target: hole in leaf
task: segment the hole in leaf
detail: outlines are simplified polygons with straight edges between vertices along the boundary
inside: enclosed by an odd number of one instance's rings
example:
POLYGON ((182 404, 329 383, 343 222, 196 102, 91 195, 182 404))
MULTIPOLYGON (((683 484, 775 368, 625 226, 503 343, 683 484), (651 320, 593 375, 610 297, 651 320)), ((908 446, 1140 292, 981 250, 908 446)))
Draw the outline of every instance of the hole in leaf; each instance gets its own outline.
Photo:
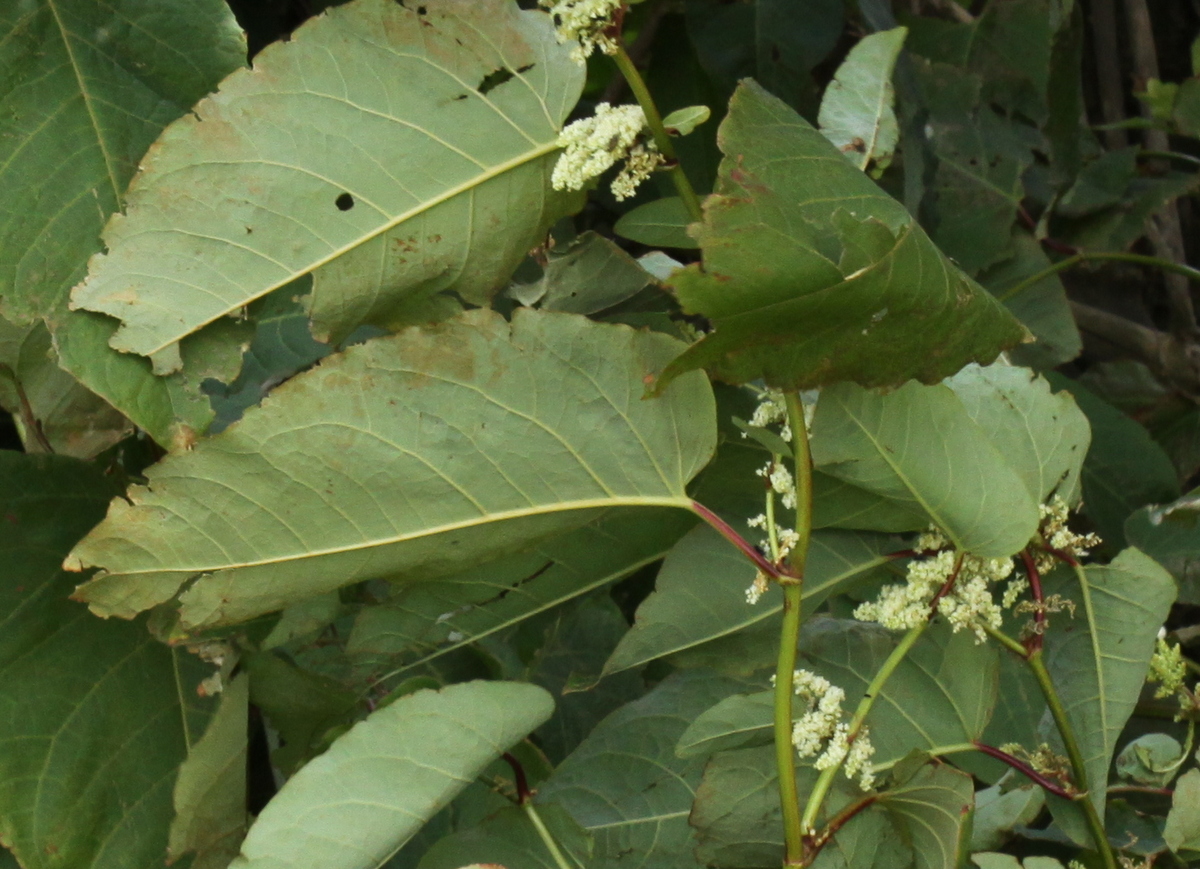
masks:
POLYGON ((506 68, 499 68, 486 75, 481 81, 476 89, 481 93, 485 95, 498 86, 510 80, 514 77, 514 73, 510 70, 506 68))
POLYGON ((343 192, 335 200, 336 207, 341 211, 349 211, 355 204, 353 196, 347 192, 343 192))
POLYGON ((516 73, 522 74, 534 68, 536 64, 530 63, 517 68, 516 73))
POLYGON ((417 7, 417 14, 422 16, 427 13, 427 8, 423 5, 417 7))

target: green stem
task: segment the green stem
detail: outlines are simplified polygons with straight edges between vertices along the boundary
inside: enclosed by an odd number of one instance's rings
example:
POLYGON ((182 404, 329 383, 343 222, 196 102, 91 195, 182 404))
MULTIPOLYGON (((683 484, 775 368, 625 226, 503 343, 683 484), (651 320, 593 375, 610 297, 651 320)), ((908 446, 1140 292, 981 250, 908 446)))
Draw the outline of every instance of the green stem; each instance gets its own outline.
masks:
POLYGON ((1200 270, 1189 266, 1152 256, 1121 252, 1080 252, 1058 262, 1009 288, 997 294, 999 301, 1006 301, 1050 276, 1073 267, 1085 261, 1120 261, 1155 267, 1165 271, 1182 275, 1200 283, 1200 270))
POLYGON ((700 201, 678 160, 672 141, 663 124, 661 115, 639 71, 623 46, 619 46, 613 58, 618 68, 645 114, 647 123, 659 152, 669 161, 672 180, 692 220, 699 221, 703 218, 700 201))
POLYGON ((551 855, 558 869, 576 869, 563 853, 531 802, 523 802, 522 807, 551 855))
POLYGON ((800 583, 794 582, 783 585, 784 599, 783 618, 774 692, 774 735, 780 794, 785 836, 787 865, 800 865, 803 857, 803 835, 792 738, 793 716, 794 674, 801 623, 802 587, 800 583))
MULTIPOLYGON (((884 685, 930 623, 926 621, 907 632, 872 679, 849 724, 848 740, 852 743, 859 733, 884 685)), ((805 831, 815 831, 817 816, 842 764, 837 764, 821 771, 816 783, 809 796, 801 822, 805 831)))
POLYGON ((795 765, 795 754, 792 741, 794 677, 802 614, 803 578, 811 534, 812 494, 812 467, 803 408, 796 394, 788 394, 785 399, 792 433, 795 457, 796 531, 799 539, 791 554, 793 578, 779 578, 784 594, 784 604, 774 697, 774 734, 779 785, 786 846, 785 865, 803 865, 804 841, 795 765))
POLYGON ((997 629, 991 627, 985 623, 980 622, 986 633, 1019 657, 1023 659, 1027 658, 1028 654, 1028 650, 1021 643, 1005 634, 997 629))
POLYGON ((1188 163, 1195 166, 1200 166, 1200 158, 1189 154, 1173 151, 1142 150, 1138 152, 1138 157, 1174 160, 1188 163))
POLYGON ((1075 802, 1082 807, 1095 846, 1102 858, 1106 869, 1117 869, 1117 863, 1097 810, 1089 792, 1089 779, 1084 759, 1070 721, 1044 662, 1042 650, 1038 649, 1028 655, 1027 661, 1039 685, 1063 742, 1071 765, 1075 784, 1081 795, 1075 802))

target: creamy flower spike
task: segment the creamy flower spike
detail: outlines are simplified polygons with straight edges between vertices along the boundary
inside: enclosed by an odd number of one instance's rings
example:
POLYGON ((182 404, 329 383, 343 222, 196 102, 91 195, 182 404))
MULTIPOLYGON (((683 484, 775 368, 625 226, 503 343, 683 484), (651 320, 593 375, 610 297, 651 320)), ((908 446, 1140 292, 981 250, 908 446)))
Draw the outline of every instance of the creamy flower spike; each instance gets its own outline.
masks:
MULTIPOLYGON (((981 644, 986 638, 986 628, 999 628, 1002 623, 1002 607, 994 602, 992 586, 1010 577, 1015 569, 1012 558, 984 558, 957 552, 938 529, 932 528, 918 538, 915 550, 925 555, 908 563, 906 584, 885 585, 875 601, 861 604, 854 612, 854 617, 862 621, 874 621, 891 630, 911 630, 929 619, 934 598, 953 576, 955 581, 951 590, 937 600, 937 612, 945 617, 957 632, 965 628, 971 629, 981 644)), ((1011 580, 1003 596, 1004 606, 1011 606, 1028 583, 1022 577, 1011 580)))
MULTIPOLYGON (((1078 561, 1087 555, 1090 550, 1102 542, 1099 536, 1093 533, 1082 535, 1072 532, 1067 526, 1070 510, 1066 502, 1058 495, 1054 495, 1049 502, 1040 507, 1040 524, 1039 531, 1046 546, 1071 557, 1078 561)), ((1054 555, 1046 552, 1037 552, 1035 556, 1035 565, 1040 573, 1047 573, 1055 567, 1057 563, 1054 555)))
POLYGON ((843 722, 842 704, 845 698, 844 690, 820 676, 800 668, 793 673, 794 692, 805 701, 805 712, 793 723, 792 742, 800 758, 816 757, 814 768, 821 770, 832 768, 844 762, 843 771, 848 778, 853 779, 857 776, 861 789, 868 790, 873 786, 874 778, 869 762, 874 753, 867 727, 862 727, 852 745, 849 740, 849 726, 843 722))
POLYGON ((617 37, 605 32, 612 26, 614 13, 622 6, 624 0, 539 0, 539 5, 548 10, 555 23, 557 36, 560 43, 575 41, 579 44, 571 52, 572 59, 581 65, 598 47, 604 54, 615 54, 619 47, 617 37))
POLYGON ((639 142, 646 125, 645 112, 637 105, 612 106, 601 102, 592 117, 573 122, 561 131, 556 144, 564 149, 552 172, 551 183, 556 190, 580 190, 591 180, 598 177, 623 158, 627 163, 612 184, 613 193, 619 201, 632 195, 640 184, 664 161, 652 142, 639 142))
POLYGON ((1160 699, 1179 693, 1183 687, 1187 672, 1179 644, 1170 646, 1165 639, 1165 630, 1161 631, 1156 643, 1156 649, 1150 661, 1147 681, 1159 684, 1154 696, 1160 699))

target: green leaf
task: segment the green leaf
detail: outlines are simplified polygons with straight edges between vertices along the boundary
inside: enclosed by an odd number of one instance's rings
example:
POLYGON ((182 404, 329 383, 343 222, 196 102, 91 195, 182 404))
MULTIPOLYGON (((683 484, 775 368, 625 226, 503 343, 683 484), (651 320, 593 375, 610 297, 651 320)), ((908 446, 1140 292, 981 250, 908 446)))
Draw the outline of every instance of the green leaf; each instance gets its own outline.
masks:
POLYGON ((203 732, 208 711, 195 692, 208 667, 186 651, 169 649, 153 639, 143 623, 103 622, 67 599, 73 582, 60 568, 61 559, 79 537, 99 519, 114 488, 97 469, 73 459, 0 451, 0 546, 5 568, 0 585, 0 706, 0 837, 25 869, 162 869, 172 815, 172 788, 191 741, 203 732))
MULTIPOLYGON (((480 865, 480 869, 497 865, 522 869, 561 869, 538 834, 530 818, 522 808, 509 807, 501 810, 478 826, 457 832, 439 841, 428 851, 419 864, 419 869, 471 869, 471 865, 480 865)), ((541 805, 536 810, 559 848, 580 866, 586 865, 592 850, 591 838, 565 811, 554 805, 541 805)))
POLYGON ((87 257, 100 250, 99 235, 107 216, 120 208, 124 191, 146 149, 166 125, 180 116, 227 74, 245 63, 246 43, 230 9, 220 0, 200 0, 180 6, 168 0, 151 0, 133 5, 95 3, 90 0, 38 0, 28 3, 7 3, 0 12, 0 66, 5 72, 0 88, 0 111, 5 119, 5 133, 0 139, 0 191, 10 205, 0 217, 0 311, 19 324, 49 313, 82 276, 87 257))
POLYGON ((187 454, 168 457, 147 472, 148 484, 113 502, 109 516, 70 556, 71 567, 102 566, 104 570, 76 592, 99 613, 127 616, 170 599, 193 578, 181 597, 184 628, 234 623, 369 577, 430 580, 508 554, 588 523, 609 508, 690 507, 685 484, 710 458, 715 445, 714 410, 708 383, 696 375, 660 401, 641 401, 644 382, 681 345, 664 335, 589 322, 580 316, 517 310, 511 325, 493 311, 477 310, 429 329, 413 329, 351 348, 276 390, 273 400, 187 454))
MULTIPOLYGON (((697 855, 706 865, 734 869, 754 869, 782 862, 784 847, 776 762, 773 747, 721 752, 706 765, 691 817, 698 838, 697 855)), ((824 847, 813 864, 816 869, 908 869, 914 856, 885 811, 869 807, 852 817, 824 847)), ((864 793, 840 777, 824 806, 827 817, 864 793)), ((796 770, 801 797, 815 784, 816 773, 811 766, 801 765, 796 770)))
MULTIPOLYGON (((199 388, 203 377, 154 379, 149 367, 106 346, 115 326, 107 317, 67 310, 68 290, 85 276, 88 258, 101 250, 100 233, 108 216, 121 207, 125 190, 145 151, 166 125, 183 114, 224 76, 245 63, 246 42, 229 7, 219 0, 201 0, 181 10, 167 0, 151 0, 135 6, 96 4, 87 0, 40 0, 0 10, 0 67, 7 71, 0 92, 6 132, 0 139, 0 191, 8 202, 23 204, 6 211, 0 222, 0 309, 16 323, 28 323, 37 316, 47 316, 62 367, 166 446, 171 443, 173 426, 202 430, 212 415, 199 388)), ((80 395, 78 385, 62 392, 80 395)), ((186 350, 195 365, 196 348, 186 350)))
POLYGON ((666 197, 638 206, 620 217, 612 229, 617 235, 653 247, 663 247, 685 249, 695 249, 700 246, 687 232, 692 219, 680 197, 666 197))
POLYGON ((362 0, 329 10, 257 55, 254 69, 233 73, 216 93, 166 130, 131 187, 125 216, 111 221, 103 236, 109 252, 93 260, 87 281, 73 292, 73 305, 123 320, 111 346, 152 358, 161 373, 179 368, 179 340, 304 274, 315 273, 311 309, 317 337, 338 340, 363 322, 389 326, 394 312, 412 293, 452 289, 474 304, 487 301, 553 221, 573 207, 576 196, 551 194, 547 178, 557 157, 556 137, 579 92, 584 72, 557 41, 549 17, 500 0, 463 4, 434 0, 412 8, 386 0, 362 0))
MULTIPOLYGON (((782 596, 773 588, 758 605, 747 605, 745 593, 755 577, 756 569, 746 558, 708 526, 699 526, 682 539, 667 557, 657 579, 655 592, 638 608, 635 623, 604 666, 604 676, 643 665, 652 660, 711 641, 764 621, 777 619, 782 609, 782 596)), ((893 541, 882 535, 837 531, 824 531, 813 534, 806 567, 805 606, 810 612, 842 585, 889 561, 886 554, 893 541)))
POLYGON ((1089 421, 1068 392, 1052 393, 1048 382, 1029 369, 998 365, 983 367, 970 365, 946 382, 963 404, 968 414, 984 431, 1025 486, 1033 500, 1041 505, 1055 493, 1071 506, 1077 505, 1080 498, 1080 475, 1090 441, 1089 421))
POLYGON ((1200 603, 1200 489, 1196 489, 1179 499, 1166 505, 1145 507, 1132 514, 1126 521, 1124 530, 1130 545, 1135 546, 1153 558, 1173 575, 1179 586, 1179 602, 1193 604, 1200 603))
MULTIPOLYGON (((1087 769, 1093 802, 1103 818, 1108 770, 1118 738, 1136 704, 1142 689, 1158 630, 1164 622, 1176 595, 1175 582, 1161 566, 1136 549, 1126 549, 1108 565, 1089 565, 1078 575, 1058 570, 1046 580, 1046 594, 1059 594, 1075 603, 1075 617, 1067 630, 1069 615, 1052 616, 1053 627, 1046 634, 1046 663, 1079 743, 1087 769)), ((1067 833, 1086 842, 1086 829, 1067 822, 1067 833)))
POLYGON ((1173 852, 1200 852, 1200 770, 1193 769, 1183 775, 1176 784, 1163 835, 1166 842, 1173 852))
POLYGON ((435 582, 419 582, 401 587, 392 599, 382 604, 363 608, 356 620, 346 650, 355 660, 377 667, 395 667, 394 676, 413 670, 432 660, 609 583, 664 557, 675 543, 696 522, 693 516, 677 510, 609 514, 575 531, 554 538, 527 552, 495 560, 435 582))
POLYGON ((585 314, 592 314, 611 307, 630 298, 650 284, 653 277, 637 261, 608 239, 589 231, 584 233, 562 250, 554 249, 549 252, 542 279, 531 285, 522 285, 510 290, 511 294, 545 310, 585 314))
POLYGON ((929 113, 926 128, 935 167, 931 179, 926 224, 935 243, 971 276, 1011 256, 1012 228, 1024 195, 1023 174, 1035 160, 1030 146, 1041 142, 1029 127, 998 114, 981 94, 985 81, 953 65, 916 63, 914 67, 929 113))
POLYGON ((975 810, 972 827, 971 851, 985 851, 1001 847, 1011 838, 1015 827, 1031 825, 1044 808, 1045 802, 1044 792, 1038 785, 1026 782, 1007 791, 999 784, 975 792, 975 810))
POLYGON ((772 737, 774 698, 774 691, 761 691, 756 693, 728 697, 702 713, 689 725, 676 746, 676 754, 680 757, 709 756, 717 752, 740 747, 744 745, 769 741, 772 737))
POLYGON ((174 790, 175 817, 171 825, 168 846, 168 859, 172 862, 189 851, 196 854, 190 869, 224 869, 237 854, 247 823, 247 746, 249 678, 239 674, 224 688, 219 705, 203 735, 190 750, 179 771, 174 790))
POLYGON ((327 747, 326 734, 351 723, 360 711, 359 697, 334 680, 302 669, 273 653, 260 653, 247 656, 239 663, 250 676, 250 699, 267 717, 283 739, 283 744, 272 752, 272 762, 284 775, 290 775, 304 762, 327 747))
POLYGON ((993 299, 946 260, 903 208, 852 166, 833 145, 786 106, 750 81, 737 90, 718 137, 725 155, 716 194, 705 202, 705 221, 697 231, 705 261, 676 273, 671 282, 686 312, 706 316, 715 328, 663 371, 659 387, 685 371, 707 366, 718 378, 736 383, 764 378, 768 384, 786 389, 805 388, 850 379, 869 385, 897 385, 913 377, 934 383, 972 361, 988 361, 1023 337, 1024 329, 993 299))
POLYGON ((450 686, 438 692, 421 690, 379 710, 344 734, 326 751, 293 776, 259 814, 230 869, 376 869, 490 763, 546 720, 553 711, 553 699, 541 688, 523 683, 469 682, 450 686))
POLYGON ((1176 739, 1164 733, 1147 733, 1129 742, 1116 757, 1115 770, 1121 778, 1140 784, 1156 787, 1166 787, 1182 765, 1184 756, 1184 749, 1176 739))
POLYGON ((37 422, 46 443, 55 453, 89 459, 121 440, 130 430, 129 422, 106 402, 85 388, 58 365, 50 334, 42 321, 36 321, 28 326, 17 326, 0 317, 0 407, 17 417, 26 452, 45 452, 45 446, 23 415, 25 409, 22 394, 28 403, 28 412, 37 422))
POLYGON ((851 50, 837 70, 822 99, 818 122, 821 132, 860 169, 865 171, 872 163, 880 172, 889 165, 899 139, 899 130, 894 109, 895 95, 891 80, 896 62, 908 32, 907 28, 900 27, 864 36, 851 50))
POLYGON ((613 869, 627 864, 629 855, 635 853, 642 869, 675 869, 692 864, 692 840, 687 820, 701 776, 703 760, 676 758, 673 748, 686 727, 697 714, 726 695, 745 688, 747 683, 722 677, 710 671, 692 670, 672 674, 644 697, 610 714, 539 788, 536 803, 555 803, 564 807, 595 838, 596 856, 590 869, 613 869))
POLYGON ((881 794, 879 803, 887 808, 896 822, 906 834, 904 838, 912 846, 916 869, 956 869, 961 863, 970 835, 970 811, 973 806, 974 786, 970 776, 946 765, 934 762, 922 765, 911 778, 881 794))
POLYGON ((922 530, 928 526, 928 518, 921 509, 911 504, 894 501, 815 469, 813 476, 813 528, 842 528, 897 533, 922 530))
POLYGON ((1160 446, 1153 441, 1144 427, 1076 382, 1052 372, 1046 375, 1055 388, 1068 390, 1088 419, 1092 430, 1092 442, 1082 469, 1082 489, 1084 510, 1107 545, 1115 551, 1124 545, 1124 523, 1132 512, 1145 504, 1170 502, 1180 495, 1175 469, 1160 446))
MULTIPOLYGON (((840 384, 823 390, 812 426, 812 452, 814 463, 827 473, 872 492, 922 511, 960 548, 986 557, 1004 557, 1024 547, 1036 530, 1039 517, 1038 506, 1012 461, 999 449, 1005 442, 993 443, 990 433, 972 418, 964 401, 947 385, 925 386, 911 382, 883 396, 852 384, 840 384)), ((1013 420, 1025 420, 1018 410, 1012 407, 1013 420)))
POLYGON ((1052 274, 1011 296, 1008 291, 1022 281, 1048 268, 1052 263, 1041 245, 1030 233, 1016 229, 1012 234, 1011 248, 1014 254, 1011 258, 998 263, 979 276, 979 281, 999 298, 1005 305, 1029 330, 1037 341, 1031 344, 1021 344, 1009 351, 1010 358, 1018 364, 1040 369, 1053 368, 1077 357, 1082 349, 1082 341, 1059 275, 1052 274))
POLYGON ((555 715, 535 733, 541 749, 552 763, 559 763, 574 750, 601 719, 618 707, 641 696, 645 691, 645 685, 639 674, 630 672, 594 684, 604 662, 628 629, 628 623, 609 593, 603 591, 558 611, 552 622, 542 632, 544 641, 529 664, 526 678, 551 692, 557 699, 555 715))
POLYGON ((708 121, 712 113, 710 107, 703 105, 696 105, 675 110, 666 115, 663 119, 663 126, 670 136, 685 136, 693 131, 700 125, 708 121))

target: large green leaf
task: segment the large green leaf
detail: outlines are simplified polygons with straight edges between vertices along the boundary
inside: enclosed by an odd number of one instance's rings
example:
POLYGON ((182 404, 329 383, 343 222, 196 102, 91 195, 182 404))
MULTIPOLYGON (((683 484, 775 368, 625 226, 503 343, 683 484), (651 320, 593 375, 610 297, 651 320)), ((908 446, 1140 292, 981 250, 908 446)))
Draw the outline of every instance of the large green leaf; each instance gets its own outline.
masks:
MULTIPOLYGON (((708 526, 698 526, 673 548, 659 573, 655 592, 639 607, 634 624, 603 667, 606 675, 643 665, 653 660, 732 633, 767 620, 776 619, 782 610, 782 598, 775 589, 756 605, 747 604, 745 593, 755 577, 756 567, 708 526)), ((886 536, 864 532, 826 531, 813 534, 806 567, 805 598, 807 609, 814 609, 842 584, 859 577, 889 560, 886 554, 894 542, 886 536)))
POLYGON ((1181 776, 1176 785, 1170 810, 1162 836, 1173 852, 1188 852, 1188 857, 1200 851, 1200 771, 1193 769, 1181 776))
POLYGON ((909 779, 882 793, 880 801, 906 833, 905 839, 912 847, 916 869, 955 869, 962 864, 970 837, 970 812, 974 803, 974 785, 970 776, 943 764, 934 762, 921 766, 909 779))
MULTIPOLYGON (((1060 614, 1046 636, 1046 663, 1081 748, 1091 786, 1091 798, 1103 818, 1109 767, 1118 738, 1136 704, 1142 688, 1158 630, 1164 622, 1177 593, 1173 579, 1162 567, 1137 549, 1125 550, 1108 565, 1089 565, 1080 574, 1057 570, 1047 582, 1047 592, 1072 600, 1076 606, 1074 622, 1060 614)), ((1077 827, 1067 831, 1086 839, 1087 833, 1077 827)))
POLYGON ((472 682, 454 685, 439 691, 419 691, 379 710, 354 727, 292 777, 259 814, 230 869, 376 869, 490 763, 546 720, 553 710, 553 700, 542 688, 522 683, 472 682))
POLYGON ((692 368, 709 367, 720 379, 741 382, 762 378, 776 387, 803 388, 849 379, 868 385, 897 385, 913 377, 934 383, 972 361, 990 362, 999 351, 1020 341, 1025 331, 999 303, 959 271, 936 248, 903 207, 856 169, 833 145, 786 106, 752 82, 744 82, 735 93, 719 135, 724 159, 716 194, 705 202, 705 221, 696 232, 704 253, 703 263, 678 272, 671 281, 686 311, 711 319, 714 329, 665 370, 660 384, 692 368))
POLYGON ((613 512, 575 531, 550 540, 526 552, 483 564, 442 580, 404 585, 388 602, 364 608, 356 618, 346 651, 365 665, 390 668, 395 676, 414 669, 436 658, 602 586, 666 556, 678 539, 695 523, 694 517, 679 510, 613 512))
POLYGON ((6 316, 20 322, 49 313, 81 275, 88 257, 99 250, 99 236, 107 216, 120 207, 125 189, 145 151, 166 125, 184 113, 223 77, 245 62, 245 42, 230 10, 222 0, 199 0, 182 5, 166 0, 116 4, 97 3, 92 0, 39 0, 4 4, 0 11, 0 186, 6 206, 0 214, 0 306, 6 316))
MULTIPOLYGON (((147 0, 133 4, 98 4, 89 0, 39 0, 5 5, 0 10, 0 194, 10 205, 0 216, 0 308, 17 323, 47 316, 62 366, 162 443, 169 444, 177 422, 200 431, 212 416, 199 388, 203 377, 155 379, 145 361, 126 357, 106 346, 116 326, 108 317, 66 310, 70 287, 85 276, 88 258, 101 249, 100 233, 109 215, 120 208, 126 188, 146 150, 167 124, 179 117, 229 73, 245 63, 246 43, 230 9, 222 0, 199 0, 182 8, 169 0, 147 0)), ((209 365, 206 352, 185 348, 192 365, 209 365)))
POLYGON ((99 471, 74 459, 0 451, 0 554, 6 566, 0 584, 0 746, 0 837, 26 869, 162 869, 172 815, 172 786, 190 743, 203 733, 208 710, 195 691, 207 667, 186 651, 169 649, 152 638, 143 623, 103 622, 68 600, 72 579, 60 571, 61 559, 75 541, 100 518, 113 489, 99 471))
POLYGON ((855 45, 840 66, 822 99, 818 121, 821 132, 863 171, 873 163, 880 171, 888 165, 899 140, 899 130, 894 109, 895 95, 892 83, 892 75, 907 32, 906 28, 901 27, 867 35, 855 45))
MULTIPOLYGON (((860 487, 923 511, 960 548, 983 556, 1004 557, 1024 547, 1035 532, 1039 521, 1038 500, 1026 487, 1023 474, 999 448, 1006 442, 994 443, 990 432, 973 419, 968 407, 948 385, 924 386, 912 382, 887 394, 879 394, 848 383, 823 390, 812 426, 812 454, 815 463, 825 472, 860 487)), ((1048 419, 1027 421, 1048 426, 1054 423, 1048 419)), ((1018 420, 1024 420, 1017 408, 1011 408, 1018 420)))
POLYGON ((591 521, 608 508, 690 507, 684 485, 709 459, 715 445, 714 408, 708 383, 697 374, 657 401, 640 400, 645 379, 681 345, 661 334, 593 323, 579 316, 518 310, 511 324, 493 312, 478 309, 434 328, 413 329, 351 348, 281 386, 264 406, 249 411, 240 423, 147 471, 148 484, 113 502, 108 518, 71 554, 71 567, 100 566, 105 569, 77 592, 100 614, 127 616, 168 600, 193 578, 181 599, 183 626, 233 623, 353 582, 375 577, 429 579, 522 549, 591 521))
POLYGON ((710 671, 692 670, 670 675, 649 694, 607 716, 539 789, 537 801, 561 804, 595 838, 596 856, 591 869, 635 866, 639 869, 680 869, 693 864, 691 836, 687 820, 702 770, 702 759, 678 759, 673 751, 676 741, 694 716, 723 697, 745 688, 747 683, 722 677, 710 671))
POLYGON ((36 321, 27 326, 17 326, 0 317, 0 407, 16 416, 21 424, 21 433, 27 452, 42 452, 47 444, 55 453, 90 459, 123 438, 130 430, 129 422, 106 402, 85 388, 58 365, 51 343, 51 335, 42 321, 36 321), (36 421, 46 443, 31 429, 31 419, 36 421))
POLYGON ((179 368, 178 341, 301 275, 316 271, 311 308, 319 337, 341 337, 363 321, 388 326, 396 308, 412 296, 451 288, 474 303, 487 300, 553 220, 571 208, 575 198, 550 192, 548 178, 557 154, 556 137, 582 86, 583 70, 570 59, 545 12, 523 12, 507 0, 430 0, 416 7, 385 0, 357 0, 310 21, 285 42, 273 44, 257 56, 254 69, 236 73, 189 115, 166 130, 130 189, 126 214, 111 221, 103 236, 109 252, 91 261, 89 279, 72 294, 75 306, 119 317, 124 323, 111 345, 152 358, 160 372, 179 368))

